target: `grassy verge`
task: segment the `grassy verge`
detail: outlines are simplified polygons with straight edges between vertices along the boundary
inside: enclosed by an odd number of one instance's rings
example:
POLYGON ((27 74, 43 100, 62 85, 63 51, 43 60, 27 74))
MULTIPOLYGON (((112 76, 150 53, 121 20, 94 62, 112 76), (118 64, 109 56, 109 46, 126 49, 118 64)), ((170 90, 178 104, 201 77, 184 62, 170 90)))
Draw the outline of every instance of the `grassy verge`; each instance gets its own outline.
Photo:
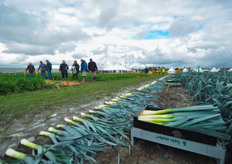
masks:
POLYGON ((85 83, 84 85, 57 89, 52 89, 40 90, 32 92, 28 92, 17 94, 13 94, 5 96, 0 96, 0 120, 4 123, 8 122, 15 118, 19 118, 28 113, 35 112, 42 112, 45 110, 55 110, 51 108, 54 107, 68 105, 74 105, 72 106, 83 104, 109 96, 117 92, 123 91, 128 87, 135 86, 147 81, 154 79, 161 76, 156 74, 151 76, 145 77, 133 78, 116 80, 106 81, 97 81, 93 83, 91 82, 85 83))
MULTIPOLYGON (((40 72, 37 76, 33 78, 28 76, 30 75, 27 74, 25 75, 21 73, 17 74, 0 74, 0 95, 7 95, 15 93, 23 93, 21 92, 40 90, 48 88, 53 88, 57 86, 53 84, 48 84, 45 82, 45 78, 41 77, 41 76, 40 72)), ((104 81, 115 80, 133 78, 138 77, 142 77, 147 76, 143 73, 139 73, 123 74, 102 73, 104 74, 97 74, 96 79, 98 81, 104 81)), ((63 79, 60 73, 52 73, 53 79, 58 82, 63 79)), ((69 81, 76 81, 76 79, 73 79, 73 75, 69 73, 68 80, 69 81)), ((88 72, 86 78, 87 82, 92 81, 91 76, 88 72)), ((78 80, 82 82, 83 78, 81 72, 78 76, 78 80)))

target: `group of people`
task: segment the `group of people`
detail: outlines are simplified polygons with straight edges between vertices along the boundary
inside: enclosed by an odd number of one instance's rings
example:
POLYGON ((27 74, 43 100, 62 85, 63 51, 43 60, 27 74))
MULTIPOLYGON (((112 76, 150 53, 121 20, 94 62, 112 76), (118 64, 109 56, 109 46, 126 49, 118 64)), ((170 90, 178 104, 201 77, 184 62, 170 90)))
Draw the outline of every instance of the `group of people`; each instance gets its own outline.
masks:
MULTIPOLYGON (((78 81, 78 75, 80 71, 81 71, 84 83, 86 80, 86 72, 90 71, 91 77, 95 82, 96 73, 98 70, 96 63, 95 63, 91 58, 88 64, 87 63, 85 60, 81 59, 81 69, 79 72, 80 67, 76 60, 74 60, 74 62, 72 66, 71 71, 73 75, 73 80, 74 80, 78 81)), ((53 79, 51 72, 52 70, 52 64, 47 60, 46 59, 46 64, 41 61, 39 66, 38 71, 40 70, 41 72, 41 76, 46 78, 53 79)), ((65 60, 64 59, 60 65, 59 70, 62 76, 62 79, 68 79, 68 74, 69 66, 67 65, 65 60)), ((26 69, 26 71, 29 71, 29 75, 30 77, 34 77, 35 68, 34 67, 31 62, 29 64, 26 69)))
MULTIPOLYGON (((38 70, 38 71, 41 70, 41 74, 42 78, 44 75, 47 80, 47 75, 48 73, 48 78, 51 79, 53 78, 51 74, 52 68, 52 64, 47 60, 46 59, 46 64, 44 64, 41 60, 40 63, 38 70)), ((34 77, 35 68, 34 65, 32 65, 31 61, 25 70, 29 72, 29 76, 32 77, 34 77)))
MULTIPOLYGON (((159 76, 162 72, 163 76, 166 71, 167 70, 159 68, 158 70, 159 76)), ((148 75, 149 70, 147 66, 144 70, 145 74, 148 75)))

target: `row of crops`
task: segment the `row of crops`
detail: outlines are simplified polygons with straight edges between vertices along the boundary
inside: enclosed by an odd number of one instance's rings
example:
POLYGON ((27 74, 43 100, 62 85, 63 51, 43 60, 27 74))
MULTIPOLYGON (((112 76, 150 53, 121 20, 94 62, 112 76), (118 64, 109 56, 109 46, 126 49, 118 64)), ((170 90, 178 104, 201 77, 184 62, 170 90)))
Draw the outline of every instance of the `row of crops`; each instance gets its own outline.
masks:
MULTIPOLYGON (((40 73, 39 72, 38 76, 33 77, 29 77, 28 74, 19 73, 17 74, 8 74, 0 73, 0 95, 5 95, 13 93, 21 93, 27 91, 32 91, 50 88, 57 88, 56 84, 50 83, 46 83, 45 79, 41 77, 40 73)), ((139 77, 143 77, 147 75, 143 74, 97 74, 96 80, 99 81, 104 81, 121 79, 125 79, 139 77)), ((62 77, 60 73, 53 73, 52 75, 54 80, 58 83, 62 83, 62 77)), ((87 74, 87 81, 91 81, 92 80, 90 74, 87 74)), ((68 79, 69 81, 73 81, 72 75, 70 74, 68 79)), ((83 75, 79 74, 79 82, 83 81, 82 80, 82 76, 83 75)))
MULTIPOLYGON (((189 99, 193 101, 196 105, 196 106, 185 107, 165 109, 161 110, 143 110, 138 117, 138 120, 160 125, 188 130, 197 132, 212 136, 217 138, 223 140, 223 144, 226 145, 231 143, 232 121, 232 73, 204 73, 200 74, 196 73, 178 73, 173 76, 168 77, 167 84, 171 82, 176 83, 182 83, 186 90, 189 96, 189 99)), ((152 92, 148 88, 142 89, 147 92, 152 92)))
MULTIPOLYGON (((119 146, 127 146, 129 154, 131 147, 128 132, 132 125, 132 117, 143 108, 145 104, 155 107, 154 100, 159 98, 152 93, 157 93, 163 88, 164 82, 162 81, 152 83, 136 89, 143 91, 125 94, 118 97, 109 102, 105 102, 105 104, 97 107, 93 110, 89 110, 89 113, 81 113, 81 117, 73 116, 72 119, 68 118, 64 118, 66 124, 58 125, 55 127, 51 127, 46 131, 42 131, 39 135, 49 137, 53 144, 41 145, 35 141, 35 144, 24 139, 19 143, 23 146, 31 148, 31 154, 23 152, 18 152, 12 149, 8 149, 5 154, 18 160, 7 160, 8 163, 83 163, 86 161, 89 163, 97 163, 94 157, 96 153, 101 151, 106 147, 111 146, 117 151, 119 146)), ((139 117, 139 119, 145 121, 156 124, 184 129, 198 132, 216 137, 224 141, 223 144, 229 144, 231 139, 231 132, 232 128, 231 121, 232 106, 231 93, 231 73, 203 73, 199 75, 196 73, 179 73, 175 75, 175 80, 181 82, 184 86, 190 97, 198 106, 167 109, 155 111, 144 110, 139 117)), ((120 160, 120 156, 118 152, 118 163, 120 160)))
POLYGON ((232 118, 232 73, 227 72, 223 73, 224 72, 220 72, 218 73, 203 73, 199 75, 196 73, 180 73, 176 74, 175 79, 181 82, 185 88, 187 92, 192 98, 192 99, 197 105, 206 104, 210 104, 218 106, 222 115, 223 119, 227 122, 231 122, 232 118))
MULTIPOLYGON (((133 93, 127 93, 113 99, 109 102, 105 102, 105 104, 97 107, 93 110, 89 110, 89 113, 81 113, 81 117, 73 116, 72 119, 68 118, 64 118, 67 124, 49 128, 48 131, 41 131, 39 135, 49 137, 53 144, 41 145, 38 143, 32 143, 25 139, 21 140, 20 144, 25 146, 31 148, 31 154, 27 154, 24 152, 19 152, 9 148, 6 152, 7 156, 18 159, 16 160, 7 160, 2 163, 15 163, 19 164, 24 163, 28 164, 35 163, 83 163, 86 161, 90 163, 96 163, 94 156, 98 152, 102 151, 106 147, 111 146, 116 150, 118 150, 118 146, 127 146, 130 153, 130 141, 127 134, 132 125, 132 117, 146 105, 155 106, 154 99, 159 98, 152 95, 139 92, 135 92, 133 93)), ((160 91, 164 83, 161 81, 155 82, 137 89, 139 90, 148 90, 153 93, 160 91)), ((121 160, 118 152, 118 162, 121 160)))
POLYGON ((10 74, 11 73, 6 74, 2 73, 0 75, 0 95, 5 95, 15 93, 21 93, 26 91, 30 91, 39 90, 47 88, 53 88, 56 86, 51 84, 46 84, 44 79, 39 76, 37 71, 35 78, 34 76, 34 78, 27 76, 26 71, 24 74, 20 73, 16 74, 18 73, 10 74))

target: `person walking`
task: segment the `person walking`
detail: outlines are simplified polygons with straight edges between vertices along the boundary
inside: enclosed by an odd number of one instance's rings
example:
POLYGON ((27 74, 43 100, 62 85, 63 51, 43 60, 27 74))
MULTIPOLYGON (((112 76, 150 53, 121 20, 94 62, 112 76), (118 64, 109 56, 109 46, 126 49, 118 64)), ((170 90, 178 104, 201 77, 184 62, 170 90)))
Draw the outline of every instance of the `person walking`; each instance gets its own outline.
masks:
POLYGON ((81 71, 83 78, 83 82, 86 82, 86 74, 87 68, 87 64, 85 60, 81 59, 81 71))
POLYGON ((67 71, 69 68, 65 61, 64 59, 62 62, 62 64, 60 64, 59 72, 60 71, 62 75, 62 79, 63 81, 65 76, 66 80, 68 80, 68 72, 67 71))
POLYGON ((35 72, 34 64, 33 66, 31 62, 30 62, 26 69, 26 71, 29 70, 29 77, 34 77, 34 70, 35 72))
POLYGON ((88 68, 90 72, 91 76, 91 77, 93 80, 94 82, 96 75, 96 73, 98 70, 96 63, 94 61, 93 62, 91 58, 90 61, 88 64, 88 68))
POLYGON ((165 73, 165 69, 163 67, 162 72, 163 76, 165 73))
POLYGON ((144 70, 146 75, 148 75, 148 72, 149 70, 146 66, 145 70, 144 70))
POLYGON ((46 66, 46 70, 48 74, 48 78, 52 80, 53 78, 51 74, 52 66, 52 65, 47 59, 46 62, 47 63, 46 66))
POLYGON ((47 80, 46 69, 46 65, 41 61, 40 60, 40 64, 38 70, 38 72, 41 68, 41 75, 43 78, 43 74, 47 80))
POLYGON ((75 59, 71 69, 73 76, 73 81, 75 76, 76 78, 77 83, 78 81, 79 67, 79 65, 75 59))
POLYGON ((159 71, 159 76, 161 73, 161 68, 159 68, 158 73, 159 71))

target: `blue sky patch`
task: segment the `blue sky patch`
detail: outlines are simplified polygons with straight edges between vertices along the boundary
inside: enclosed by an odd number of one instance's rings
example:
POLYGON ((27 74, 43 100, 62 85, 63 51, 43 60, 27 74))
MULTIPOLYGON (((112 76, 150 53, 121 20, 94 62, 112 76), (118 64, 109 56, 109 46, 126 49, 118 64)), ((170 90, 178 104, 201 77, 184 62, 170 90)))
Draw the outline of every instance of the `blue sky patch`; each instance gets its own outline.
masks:
POLYGON ((165 38, 169 36, 169 31, 156 30, 152 30, 150 31, 149 32, 149 33, 145 35, 146 36, 142 39, 156 39, 165 38))
POLYGON ((200 25, 196 28, 199 30, 203 29, 204 24, 203 26, 203 24, 200 25))

